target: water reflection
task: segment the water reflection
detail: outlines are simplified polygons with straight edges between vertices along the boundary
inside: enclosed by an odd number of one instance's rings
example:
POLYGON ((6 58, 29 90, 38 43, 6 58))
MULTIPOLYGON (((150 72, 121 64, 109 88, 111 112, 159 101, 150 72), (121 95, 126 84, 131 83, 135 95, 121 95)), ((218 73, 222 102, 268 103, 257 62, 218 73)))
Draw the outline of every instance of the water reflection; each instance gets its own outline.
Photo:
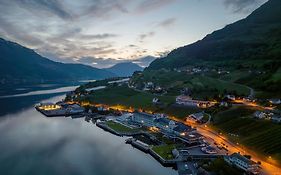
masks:
MULTIPOLYGON (((32 106, 23 108, 20 112, 8 114, 0 118, 0 135, 1 139, 0 146, 1 151, 0 158, 0 174, 13 174, 17 175, 22 174, 40 174, 49 175, 60 174, 103 175, 113 174, 132 175, 153 175, 157 174, 166 175, 177 174, 173 169, 162 167, 158 162, 148 155, 141 152, 124 143, 125 138, 117 137, 98 128, 90 122, 86 122, 83 118, 78 119, 64 118, 47 118, 36 112, 32 106)), ((5 99, 19 99, 29 105, 34 102, 26 103, 30 100, 39 96, 26 96, 5 99)), ((49 101, 56 101, 62 99, 63 95, 46 100, 49 101)), ((35 101, 40 101, 39 97, 35 101)))

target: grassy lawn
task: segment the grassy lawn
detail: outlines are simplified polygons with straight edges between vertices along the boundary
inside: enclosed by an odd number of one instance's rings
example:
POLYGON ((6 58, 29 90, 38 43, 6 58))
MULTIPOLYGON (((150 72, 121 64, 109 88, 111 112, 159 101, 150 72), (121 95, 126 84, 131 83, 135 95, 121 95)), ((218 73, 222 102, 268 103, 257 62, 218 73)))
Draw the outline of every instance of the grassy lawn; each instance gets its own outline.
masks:
POLYGON ((222 175, 226 174, 233 175, 242 175, 244 172, 238 170, 238 169, 231 166, 226 163, 222 158, 218 158, 213 161, 204 163, 203 166, 205 169, 211 172, 214 172, 215 174, 222 175))
POLYGON ((228 133, 232 133, 240 136, 236 139, 245 146, 246 144, 248 148, 256 151, 261 153, 265 155, 270 155, 275 158, 281 163, 281 149, 277 149, 281 147, 281 125, 273 123, 270 121, 259 120, 253 119, 251 115, 255 111, 247 108, 241 108, 235 107, 223 112, 221 112, 214 116, 214 127, 218 130, 220 130, 227 134, 228 133))
POLYGON ((121 104, 128 107, 139 108, 150 110, 154 110, 153 111, 157 109, 152 103, 153 98, 157 97, 158 98, 166 105, 167 105, 174 102, 175 101, 175 97, 171 96, 159 96, 144 92, 139 92, 124 86, 118 87, 120 86, 116 86, 114 87, 110 87, 103 89, 95 91, 84 99, 81 100, 88 101, 94 103, 98 103, 112 105, 117 105, 121 104))
POLYGON ((138 129, 134 129, 130 128, 118 123, 111 121, 107 121, 106 124, 111 128, 117 132, 122 132, 120 133, 124 132, 122 133, 127 132, 136 132, 140 130, 138 129))
POLYGON ((166 145, 154 146, 152 147, 153 151, 154 151, 158 154, 163 158, 169 160, 169 159, 173 159, 172 151, 175 147, 176 149, 176 145, 172 144, 170 145, 166 145))
POLYGON ((201 111, 199 108, 193 107, 184 107, 172 105, 175 101, 176 96, 164 96, 154 95, 150 93, 146 92, 142 92, 136 91, 125 86, 119 87, 115 86, 117 87, 108 87, 108 88, 95 91, 91 94, 85 98, 81 99, 81 100, 85 101, 89 101, 91 103, 98 103, 110 105, 121 105, 138 109, 140 108, 146 110, 148 110, 159 113, 163 113, 180 118, 184 118, 190 114, 201 111), (155 97, 159 98, 162 103, 163 101, 165 107, 163 108, 159 108, 152 104, 152 99, 155 97))
POLYGON ((201 109, 194 107, 183 107, 171 105, 166 108, 160 111, 168 115, 177 117, 178 118, 183 119, 187 117, 189 115, 193 113, 195 113, 201 111, 201 109))

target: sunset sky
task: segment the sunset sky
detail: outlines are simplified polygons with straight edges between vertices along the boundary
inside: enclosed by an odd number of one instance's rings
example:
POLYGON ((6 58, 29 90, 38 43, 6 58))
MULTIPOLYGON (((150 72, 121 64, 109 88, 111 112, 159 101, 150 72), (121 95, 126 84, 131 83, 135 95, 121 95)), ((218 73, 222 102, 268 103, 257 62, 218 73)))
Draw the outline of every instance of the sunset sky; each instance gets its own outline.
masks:
POLYGON ((74 62, 88 64, 100 68, 110 66, 118 62, 130 60, 138 60, 143 66, 152 60, 140 58, 149 55, 158 57, 163 55, 175 48, 186 45, 203 38, 207 34, 237 20, 245 17, 251 12, 267 0, 78 0, 0 0, 0 37, 13 41, 35 50, 42 55, 56 61, 65 62, 74 62))

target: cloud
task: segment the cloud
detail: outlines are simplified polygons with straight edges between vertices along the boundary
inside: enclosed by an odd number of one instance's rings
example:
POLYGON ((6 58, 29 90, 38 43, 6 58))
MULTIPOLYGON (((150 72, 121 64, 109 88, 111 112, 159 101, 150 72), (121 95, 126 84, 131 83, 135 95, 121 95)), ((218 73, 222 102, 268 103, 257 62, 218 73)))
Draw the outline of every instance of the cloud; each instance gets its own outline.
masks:
POLYGON ((163 7, 176 1, 177 0, 144 0, 140 2, 140 3, 137 7, 135 11, 139 13, 145 13, 150 11, 154 11, 156 9, 163 7))
POLYGON ((149 32, 142 34, 139 35, 139 42, 142 42, 140 43, 144 42, 145 39, 151 37, 153 37, 155 34, 156 33, 152 31, 150 32, 149 32))
POLYGON ((100 68, 107 68, 112 66, 118 63, 122 62, 126 62, 128 60, 122 59, 118 59, 104 58, 88 57, 82 57, 75 60, 77 61, 75 62, 85 64, 95 67, 100 68))
POLYGON ((67 11, 67 10, 61 2, 62 1, 56 0, 10 0, 10 1, 15 3, 22 8, 24 8, 32 12, 35 12, 37 15, 39 11, 40 12, 44 11, 50 14, 56 15, 57 16, 63 19, 71 19, 72 17, 71 13, 67 11))
POLYGON ((169 27, 172 25, 176 22, 176 18, 170 18, 166 19, 158 23, 157 25, 161 27, 166 27, 164 28, 169 27))
POLYGON ((224 5, 228 8, 229 8, 235 13, 249 13, 251 11, 255 9, 260 5, 265 2, 267 1, 265 0, 224 0, 224 5))
POLYGON ((99 40, 104 39, 114 38, 120 35, 108 33, 104 33, 104 34, 89 35, 81 35, 79 36, 81 40, 82 39, 95 39, 99 40))

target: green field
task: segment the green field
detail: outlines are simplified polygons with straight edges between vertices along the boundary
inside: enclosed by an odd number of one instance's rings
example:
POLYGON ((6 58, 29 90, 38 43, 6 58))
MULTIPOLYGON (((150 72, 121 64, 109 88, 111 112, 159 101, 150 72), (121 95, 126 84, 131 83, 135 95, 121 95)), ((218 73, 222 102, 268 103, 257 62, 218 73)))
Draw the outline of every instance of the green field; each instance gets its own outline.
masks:
POLYGON ((175 97, 171 96, 159 96, 148 93, 143 92, 139 92, 129 88, 126 86, 112 86, 107 88, 95 91, 86 97, 85 98, 81 98, 80 100, 87 101, 94 103, 98 103, 112 105, 123 105, 128 107, 139 108, 150 110, 157 110, 157 109, 152 103, 153 98, 156 97, 160 99, 165 105, 169 105, 169 104, 174 102, 175 101, 175 97))
POLYGON ((201 109, 194 107, 186 107, 174 106, 176 96, 167 96, 155 95, 148 92, 144 92, 136 91, 125 86, 111 86, 107 88, 99 90, 93 92, 89 95, 80 99, 79 100, 97 104, 118 105, 122 105, 127 107, 131 107, 137 109, 142 109, 147 110, 158 113, 163 113, 180 118, 184 118, 190 114, 201 111, 201 109), (159 98, 164 104, 164 106, 160 107, 153 105, 152 100, 155 97, 159 98))
POLYGON ((108 127, 109 127, 117 132, 126 133, 130 132, 129 133, 140 131, 138 130, 140 129, 134 129, 130 128, 118 123, 111 121, 107 121, 106 123, 108 127))
POLYGON ((215 174, 222 175, 228 174, 229 175, 241 175, 245 173, 243 172, 238 169, 227 164, 222 158, 218 158, 213 161, 209 162, 210 161, 203 162, 199 162, 200 165, 204 167, 204 168, 210 172, 214 172, 215 174))
POLYGON ((143 82, 154 82, 154 84, 161 86, 168 90, 168 95, 179 95, 181 89, 187 87, 192 90, 192 94, 194 98, 202 99, 212 97, 217 94, 227 92, 235 92, 241 95, 249 95, 249 89, 242 85, 206 76, 198 75, 191 75, 186 73, 173 71, 166 72, 164 71, 146 71, 142 74, 133 76, 131 81, 134 82, 137 87, 141 87, 143 82))
POLYGON ((251 117, 254 111, 248 108, 234 107, 226 111, 220 112, 214 116, 214 127, 218 130, 222 131, 226 134, 230 133, 240 135, 237 138, 229 137, 233 140, 243 144, 243 145, 247 145, 248 148, 254 150, 263 154, 269 156, 269 155, 277 159, 281 163, 281 149, 276 149, 281 147, 281 125, 270 122, 272 121, 258 120, 251 117))
POLYGON ((172 144, 168 145, 163 145, 157 146, 153 146, 152 149, 154 151, 163 158, 167 160, 172 159, 173 159, 172 151, 175 147, 176 149, 176 145, 172 144))

